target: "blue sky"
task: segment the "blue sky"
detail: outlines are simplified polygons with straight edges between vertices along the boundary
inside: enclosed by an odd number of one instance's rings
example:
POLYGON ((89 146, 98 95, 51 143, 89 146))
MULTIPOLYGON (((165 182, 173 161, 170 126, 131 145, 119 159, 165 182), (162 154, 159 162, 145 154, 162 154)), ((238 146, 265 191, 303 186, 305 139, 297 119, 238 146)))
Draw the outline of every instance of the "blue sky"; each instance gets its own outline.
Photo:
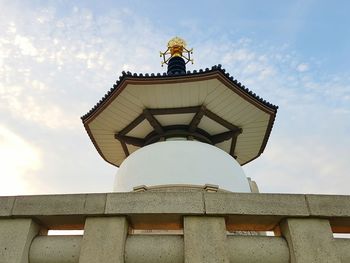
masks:
POLYGON ((80 116, 86 113, 110 88, 124 69, 134 72, 162 72, 158 52, 163 49, 170 38, 176 35, 183 37, 194 50, 195 64, 188 67, 192 70, 220 64, 247 87, 265 99, 280 106, 270 140, 262 156, 244 167, 246 174, 256 180, 263 192, 316 193, 328 193, 349 194, 350 117, 350 18, 347 13, 350 8, 349 1, 222 1, 215 3, 211 1, 172 2, 160 1, 91 1, 0 1, 0 160, 1 174, 0 195, 56 193, 97 192, 111 191, 116 168, 103 161, 94 148, 81 124, 80 116))

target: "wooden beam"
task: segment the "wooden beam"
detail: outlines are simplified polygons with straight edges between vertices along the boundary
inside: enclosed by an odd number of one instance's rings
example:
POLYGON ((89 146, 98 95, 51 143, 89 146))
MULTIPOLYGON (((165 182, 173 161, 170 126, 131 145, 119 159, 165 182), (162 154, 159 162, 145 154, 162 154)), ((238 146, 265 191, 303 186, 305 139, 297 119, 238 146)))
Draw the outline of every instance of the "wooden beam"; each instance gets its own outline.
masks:
POLYGON ((164 131, 162 127, 158 121, 151 113, 148 109, 144 109, 143 112, 143 114, 150 124, 158 134, 160 134, 164 133, 164 131))
POLYGON ((182 129, 178 130, 174 129, 175 130, 166 130, 164 133, 160 134, 152 133, 147 136, 146 137, 145 141, 145 145, 151 144, 160 140, 160 138, 182 137, 187 137, 191 136, 196 139, 200 141, 212 144, 212 143, 209 137, 202 134, 198 132, 190 132, 186 129, 187 130, 182 129))
POLYGON ((133 129, 145 119, 145 116, 142 114, 140 115, 136 118, 129 124, 123 129, 118 133, 121 135, 125 135, 133 129))
POLYGON ((232 138, 230 149, 230 155, 234 157, 236 160, 237 156, 235 154, 235 150, 237 142, 237 138, 240 133, 235 133, 233 137, 232 138))
POLYGON ((242 129, 235 125, 225 120, 212 112, 203 105, 202 106, 161 109, 144 109, 142 114, 137 117, 133 121, 117 134, 115 134, 115 138, 119 140, 126 156, 129 155, 127 144, 133 145, 138 147, 142 147, 149 144, 166 138, 180 136, 193 138, 214 145, 227 140, 231 139, 230 155, 234 157, 238 134, 242 133, 242 129), (195 113, 189 125, 175 125, 163 127, 153 115, 182 114, 186 113, 195 113), (198 126, 204 115, 228 129, 229 131, 214 135, 210 135, 206 132, 198 128, 198 126), (129 136, 125 136, 145 119, 150 123, 154 130, 143 139, 129 136))
POLYGON ((166 138, 165 134, 166 135, 168 131, 174 131, 174 130, 178 131, 182 131, 181 136, 187 137, 189 136, 193 136, 193 134, 198 134, 207 138, 206 141, 211 144, 212 144, 210 140, 210 134, 203 130, 199 128, 197 128, 195 132, 191 132, 191 134, 188 130, 189 126, 187 125, 170 125, 168 126, 163 126, 164 132, 165 130, 164 134, 159 134, 154 131, 154 130, 147 135, 144 139, 147 145, 151 142, 151 143, 156 142, 152 140, 155 138, 166 138))
POLYGON ((190 132, 194 132, 198 126, 201 120, 205 113, 206 109, 207 108, 203 105, 202 105, 195 115, 191 121, 190 125, 189 126, 189 130, 190 132))
POLYGON ((123 141, 124 143, 133 145, 139 147, 143 147, 145 143, 145 140, 143 139, 138 138, 134 137, 127 136, 118 134, 115 134, 115 139, 118 139, 119 141, 123 141))
POLYGON ((126 144, 125 141, 121 140, 119 140, 120 142, 126 157, 128 157, 130 154, 126 144))
POLYGON ((148 109, 149 112, 153 115, 160 115, 177 114, 195 113, 198 112, 200 110, 201 106, 193 106, 195 107, 190 107, 172 108, 154 109, 148 109))
POLYGON ((205 116, 206 116, 216 122, 220 124, 226 128, 232 131, 237 131, 242 130, 239 127, 225 120, 219 116, 210 111, 211 110, 206 109, 205 112, 205 116))
POLYGON ((225 132, 211 136, 211 141, 214 143, 212 144, 217 144, 230 139, 234 136, 235 136, 235 132, 230 131, 226 131, 228 132, 225 132))

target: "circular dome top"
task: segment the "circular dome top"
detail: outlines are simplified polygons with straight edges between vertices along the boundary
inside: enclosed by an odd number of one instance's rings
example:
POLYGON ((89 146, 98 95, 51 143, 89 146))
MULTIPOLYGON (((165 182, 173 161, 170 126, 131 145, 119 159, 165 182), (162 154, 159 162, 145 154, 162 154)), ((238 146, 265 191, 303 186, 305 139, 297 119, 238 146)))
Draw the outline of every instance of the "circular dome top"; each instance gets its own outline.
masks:
POLYGON ((235 159, 221 149, 208 144, 195 141, 165 141, 152 144, 144 147, 131 154, 121 165, 117 173, 116 177, 114 190, 118 192, 132 191, 134 187, 142 185, 150 186, 167 185, 194 185, 203 186, 206 184, 211 184, 218 185, 220 189, 236 192, 250 192, 249 183, 241 167, 235 159))

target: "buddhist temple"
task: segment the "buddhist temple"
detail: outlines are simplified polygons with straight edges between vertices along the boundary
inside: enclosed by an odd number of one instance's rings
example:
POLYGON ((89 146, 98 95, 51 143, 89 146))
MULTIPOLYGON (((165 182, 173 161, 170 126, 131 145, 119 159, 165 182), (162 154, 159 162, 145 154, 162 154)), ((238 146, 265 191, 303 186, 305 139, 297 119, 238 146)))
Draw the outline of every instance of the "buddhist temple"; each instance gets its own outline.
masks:
POLYGON ((186 69, 187 63, 193 63, 193 51, 182 38, 176 37, 169 41, 165 51, 160 53, 162 65, 167 67, 167 72, 143 74, 124 72, 112 89, 81 119, 91 141, 102 158, 117 169, 113 191, 106 193, 72 194, 0 197, 0 263, 229 263, 350 263, 350 239, 336 237, 336 233, 350 233, 350 196, 331 195, 259 193, 257 185, 244 172, 242 167, 257 158, 264 152, 276 117, 277 107, 255 94, 235 79, 219 65, 193 71, 186 69), (50 230, 64 231, 64 235, 50 235, 50 230), (79 236, 68 231, 80 231, 79 236))
POLYGON ((163 58, 162 64, 168 65, 167 73, 159 74, 135 74, 125 71, 112 89, 82 118, 86 130, 92 142, 103 159, 119 168, 116 178, 115 191, 131 191, 138 186, 164 186, 169 185, 197 186, 209 184, 216 185, 223 190, 238 192, 250 192, 249 185, 241 167, 259 157, 266 147, 276 115, 278 107, 264 100, 237 81, 219 65, 197 71, 186 71, 186 64, 191 61, 192 49, 187 49, 185 40, 175 37, 168 42, 167 50, 160 54, 163 58))

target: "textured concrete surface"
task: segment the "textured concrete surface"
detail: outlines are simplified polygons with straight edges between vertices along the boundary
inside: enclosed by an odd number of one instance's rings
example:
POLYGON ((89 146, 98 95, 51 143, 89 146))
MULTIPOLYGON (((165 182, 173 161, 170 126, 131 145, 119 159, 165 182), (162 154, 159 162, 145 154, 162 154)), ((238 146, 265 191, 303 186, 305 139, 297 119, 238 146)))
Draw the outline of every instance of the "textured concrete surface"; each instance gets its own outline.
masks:
POLYGON ((332 228, 333 231, 337 233, 350 233, 350 196, 330 195, 306 195, 306 199, 309 206, 310 215, 314 217, 329 217, 332 228))
POLYGON ((39 226, 30 219, 0 219, 0 263, 28 263, 28 259, 29 249, 32 241, 39 231, 39 226))
POLYGON ((0 216, 2 217, 6 217, 11 215, 12 214, 12 210, 15 199, 14 195, 9 197, 0 197, 0 216))
POLYGON ((30 248, 29 259, 29 263, 78 263, 79 261, 80 245, 81 247, 82 236, 39 236, 34 239, 30 248))
POLYGON ((124 253, 128 227, 126 217, 88 217, 86 220, 79 261, 79 263, 94 263, 98 262, 109 263, 124 263, 124 253))
POLYGON ((184 245, 183 236, 175 235, 171 236, 159 235, 135 235, 133 236, 129 236, 126 243, 125 258, 125 263, 143 263, 147 262, 158 263, 183 263, 184 257, 184 245))
POLYGON ((289 263, 289 252, 287 243, 283 238, 279 237, 257 236, 227 236, 227 246, 229 258, 230 262, 237 263, 260 263, 264 262, 275 263, 289 263))
POLYGON ((350 239, 336 238, 335 240, 335 244, 337 252, 338 252, 342 263, 349 263, 350 261, 350 239))
POLYGON ((306 195, 306 199, 308 203, 310 211, 310 215, 315 216, 324 216, 345 217, 350 217, 350 196, 330 195, 306 195))
POLYGON ((293 216, 304 217, 309 215, 308 207, 307 206, 304 195, 277 194, 233 193, 204 193, 204 198, 206 210, 206 214, 211 215, 225 215, 228 231, 242 231, 246 230, 255 231, 273 231, 274 229, 285 216, 293 216))
POLYGON ((230 193, 216 192, 218 193, 176 191, 166 192, 159 191, 155 192, 148 191, 137 193, 133 192, 125 193, 92 194, 56 195, 5 197, 0 197, 0 218, 19 217, 25 217, 32 218, 43 226, 52 229, 79 229, 83 227, 86 216, 127 215, 131 226, 138 228, 167 229, 177 229, 182 228, 182 217, 186 215, 225 215, 228 231, 246 230, 259 231, 273 230, 284 217, 310 217, 329 218, 333 232, 350 233, 350 196, 310 195, 270 194, 238 193, 230 193), (157 214, 162 214, 161 218, 157 214))
POLYGON ((283 215, 306 216, 310 215, 307 206, 304 195, 278 194, 243 193, 204 193, 204 197, 206 210, 206 214, 228 214, 251 215, 283 215))
POLYGON ((225 218, 221 217, 209 217, 187 216, 184 219, 184 237, 185 263, 214 263, 218 262, 225 263, 229 263, 229 259, 227 250, 225 218))
POLYGON ((123 214, 156 213, 163 213, 170 214, 174 213, 179 214, 204 214, 204 206, 201 192, 183 192, 179 193, 169 192, 143 192, 137 193, 115 193, 107 195, 106 210, 105 209, 106 214, 114 214, 112 213, 123 214))
POLYGON ((85 196, 84 213, 90 215, 99 214, 97 215, 102 214, 105 212, 105 208, 107 196, 107 194, 86 194, 85 196))
POLYGON ((72 195, 53 195, 31 196, 20 196, 16 197, 13 208, 12 213, 13 216, 20 215, 76 215, 95 214, 99 214, 104 212, 105 202, 105 198, 106 194, 76 194, 72 195))
POLYGON ((132 227, 142 229, 178 229, 182 228, 182 215, 187 214, 204 214, 204 204, 201 192, 150 192, 134 193, 118 193, 108 194, 107 197, 105 213, 110 215, 119 214, 123 214, 128 215, 129 220, 132 227), (162 213, 162 217, 158 215, 162 213))
POLYGON ((286 239, 289 247, 291 263, 341 263, 339 254, 337 252, 330 225, 328 220, 324 219, 299 219, 292 218, 288 219, 285 219, 281 224, 282 233, 286 239))
POLYGON ((328 195, 270 194, 248 193, 237 193, 219 192, 215 193, 182 191, 175 191, 165 192, 160 191, 96 194, 43 195, 35 196, 20 196, 0 197, 0 217, 17 216, 62 215, 84 215, 121 214, 125 212, 129 214, 138 213, 175 213, 184 214, 188 213, 199 214, 215 214, 268 215, 318 216, 333 217, 350 217, 350 196, 328 195))

